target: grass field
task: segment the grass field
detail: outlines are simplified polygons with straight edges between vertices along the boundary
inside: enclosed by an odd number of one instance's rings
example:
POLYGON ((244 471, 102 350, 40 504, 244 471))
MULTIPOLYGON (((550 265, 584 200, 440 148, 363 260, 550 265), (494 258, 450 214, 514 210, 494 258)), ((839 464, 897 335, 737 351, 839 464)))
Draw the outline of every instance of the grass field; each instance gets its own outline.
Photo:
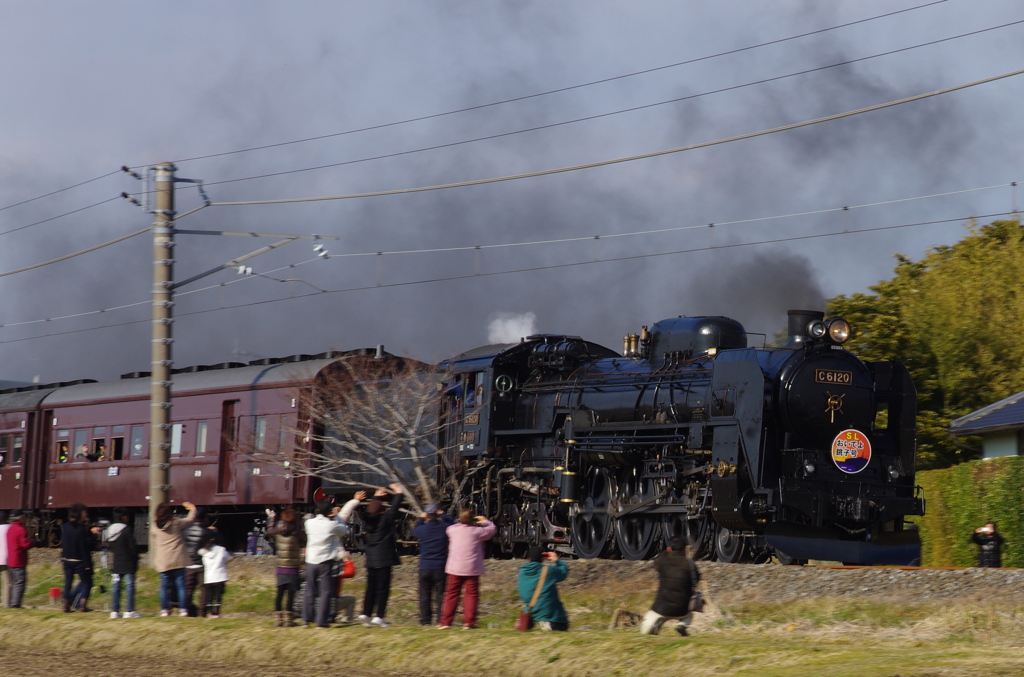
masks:
MULTIPOLYGON (((518 609, 507 582, 484 585, 481 629, 471 632, 426 630, 415 625, 415 592, 407 587, 395 588, 391 617, 397 621, 391 628, 337 627, 325 630, 271 627, 272 587, 266 571, 236 565, 225 601, 228 616, 220 619, 157 618, 156 575, 151 569, 140 572, 138 607, 149 614, 145 618, 113 621, 105 613, 65 614, 49 604, 48 589, 59 586, 63 577, 56 564, 35 564, 30 570, 29 609, 0 611, 0 644, 30 646, 37 655, 56 660, 65 652, 109 653, 112 657, 149 656, 216 662, 230 667, 223 674, 244 674, 248 670, 267 676, 313 671, 317 674, 496 675, 572 674, 577 675, 720 675, 864 677, 987 676, 1024 674, 1024 610, 999 599, 908 603, 886 598, 813 598, 785 605, 736 594, 696 618, 691 637, 681 638, 669 630, 657 637, 640 636, 635 629, 608 631, 609 616, 619 605, 641 612, 651 600, 649 590, 618 581, 578 587, 562 594, 574 625, 571 633, 515 633, 510 626, 518 609)), ((346 594, 361 594, 361 576, 346 586, 346 594)), ((110 595, 93 594, 93 607, 102 610, 110 595)))

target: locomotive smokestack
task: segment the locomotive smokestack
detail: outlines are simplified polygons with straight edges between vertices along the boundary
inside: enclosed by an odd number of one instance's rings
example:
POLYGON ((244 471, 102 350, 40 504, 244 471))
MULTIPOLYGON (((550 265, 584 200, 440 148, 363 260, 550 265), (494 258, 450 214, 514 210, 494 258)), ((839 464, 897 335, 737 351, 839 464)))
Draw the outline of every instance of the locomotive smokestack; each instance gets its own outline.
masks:
POLYGON ((790 348, 803 344, 809 340, 807 329, 810 323, 817 320, 819 321, 824 318, 824 313, 819 311, 803 310, 788 310, 788 335, 787 342, 785 347, 790 348))

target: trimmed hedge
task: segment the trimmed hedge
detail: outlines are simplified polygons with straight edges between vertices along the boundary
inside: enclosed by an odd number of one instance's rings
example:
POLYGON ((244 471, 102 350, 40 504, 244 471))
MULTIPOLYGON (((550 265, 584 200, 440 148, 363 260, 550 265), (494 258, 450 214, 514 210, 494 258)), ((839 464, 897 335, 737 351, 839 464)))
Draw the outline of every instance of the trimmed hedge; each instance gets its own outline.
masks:
POLYGON ((977 566, 977 547, 970 539, 973 530, 988 521, 996 522, 998 531, 1004 538, 1002 562, 1004 567, 1024 567, 1024 457, 1000 457, 969 462, 948 468, 917 472, 917 483, 923 488, 926 501, 926 516, 912 519, 919 526, 922 542, 922 566, 977 566))

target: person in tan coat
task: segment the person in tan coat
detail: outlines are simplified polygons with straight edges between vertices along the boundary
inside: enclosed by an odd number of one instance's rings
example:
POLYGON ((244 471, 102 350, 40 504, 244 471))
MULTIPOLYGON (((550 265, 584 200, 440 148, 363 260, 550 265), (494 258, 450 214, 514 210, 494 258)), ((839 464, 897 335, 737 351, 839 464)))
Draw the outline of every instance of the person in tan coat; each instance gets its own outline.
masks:
POLYGON ((153 568, 159 573, 161 582, 160 593, 161 617, 169 617, 171 605, 168 594, 170 587, 175 586, 177 593, 177 604, 180 616, 188 616, 186 601, 185 569, 192 562, 183 535, 184 530, 196 520, 196 505, 186 501, 181 504, 190 512, 183 519, 173 515, 174 506, 167 502, 159 504, 156 510, 154 522, 150 525, 150 541, 153 568))

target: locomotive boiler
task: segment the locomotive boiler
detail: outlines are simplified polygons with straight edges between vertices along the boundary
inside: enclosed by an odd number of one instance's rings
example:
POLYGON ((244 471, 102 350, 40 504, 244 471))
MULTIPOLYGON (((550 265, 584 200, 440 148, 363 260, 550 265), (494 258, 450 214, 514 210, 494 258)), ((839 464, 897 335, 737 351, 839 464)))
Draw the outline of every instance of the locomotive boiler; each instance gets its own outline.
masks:
POLYGON ((442 446, 451 451, 448 466, 465 470, 464 496, 499 525, 498 547, 512 555, 533 544, 546 544, 585 557, 649 558, 670 536, 685 536, 697 556, 732 562, 774 556, 787 563, 810 559, 862 563, 910 564, 919 558, 920 541, 904 518, 924 514, 924 501, 914 483, 916 394, 906 368, 898 361, 866 363, 842 347, 851 332, 847 322, 812 311, 790 311, 787 344, 780 348, 748 347, 748 335, 739 321, 723 317, 681 317, 664 320, 625 338, 622 355, 576 336, 533 335, 516 344, 484 346, 444 363, 449 380, 442 408, 442 446))

